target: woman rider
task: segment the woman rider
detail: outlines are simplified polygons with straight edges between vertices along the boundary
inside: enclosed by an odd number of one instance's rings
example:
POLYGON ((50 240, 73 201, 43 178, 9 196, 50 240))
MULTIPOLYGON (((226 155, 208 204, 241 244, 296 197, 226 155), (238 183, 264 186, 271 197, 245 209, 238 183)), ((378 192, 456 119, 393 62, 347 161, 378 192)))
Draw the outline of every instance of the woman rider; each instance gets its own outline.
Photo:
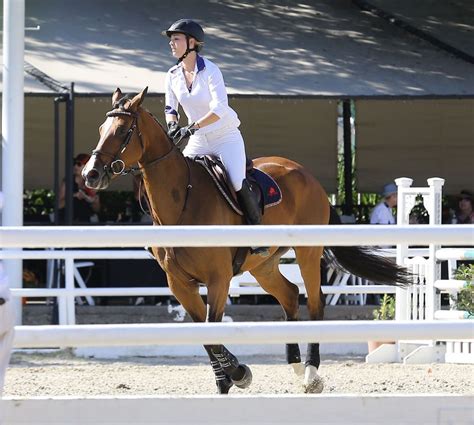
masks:
MULTIPOLYGON (((200 155, 215 155, 221 160, 225 167, 244 213, 248 224, 256 225, 261 223, 262 213, 254 193, 245 177, 246 159, 244 141, 238 128, 240 124, 237 114, 228 104, 227 93, 222 74, 217 65, 198 54, 203 47, 204 31, 199 24, 189 19, 179 19, 161 34, 170 38, 169 44, 173 55, 178 63, 167 72, 165 84, 165 113, 169 137, 177 140, 189 137, 188 143, 183 152, 184 156, 193 157, 200 155), (179 122, 178 107, 180 103, 188 119, 188 125, 181 128, 179 122)), ((252 254, 268 255, 268 249, 264 247, 252 248, 252 254)))

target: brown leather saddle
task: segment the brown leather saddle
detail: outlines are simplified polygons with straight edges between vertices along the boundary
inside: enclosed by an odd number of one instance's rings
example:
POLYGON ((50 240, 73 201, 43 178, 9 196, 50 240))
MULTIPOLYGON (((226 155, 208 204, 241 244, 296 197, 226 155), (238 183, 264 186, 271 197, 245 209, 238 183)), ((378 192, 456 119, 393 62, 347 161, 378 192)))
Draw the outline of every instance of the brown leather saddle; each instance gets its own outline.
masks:
MULTIPOLYGON (((253 161, 248 158, 246 166, 246 177, 252 188, 257 195, 263 214, 265 209, 280 203, 282 199, 281 189, 273 178, 266 173, 258 169, 253 167, 253 161)), ((244 215, 238 202, 236 193, 233 188, 227 173, 221 161, 217 157, 209 155, 198 156, 193 159, 202 166, 203 166, 210 176, 215 184, 219 192, 235 212, 240 215, 244 215)))

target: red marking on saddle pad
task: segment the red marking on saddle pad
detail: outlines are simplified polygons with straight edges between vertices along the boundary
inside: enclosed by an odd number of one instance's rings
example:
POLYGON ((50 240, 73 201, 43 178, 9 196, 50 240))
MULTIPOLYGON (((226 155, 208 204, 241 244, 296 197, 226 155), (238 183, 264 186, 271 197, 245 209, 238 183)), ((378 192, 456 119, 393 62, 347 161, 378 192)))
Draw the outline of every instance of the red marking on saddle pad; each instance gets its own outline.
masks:
POLYGON ((278 191, 274 188, 276 187, 271 186, 268 190, 269 191, 267 193, 269 197, 274 196, 278 194, 278 191))
POLYGON ((281 202, 282 197, 280 188, 274 179, 264 172, 258 169, 254 169, 252 174, 254 179, 258 182, 262 190, 262 193, 264 198, 263 203, 266 208, 271 206, 276 205, 281 202))

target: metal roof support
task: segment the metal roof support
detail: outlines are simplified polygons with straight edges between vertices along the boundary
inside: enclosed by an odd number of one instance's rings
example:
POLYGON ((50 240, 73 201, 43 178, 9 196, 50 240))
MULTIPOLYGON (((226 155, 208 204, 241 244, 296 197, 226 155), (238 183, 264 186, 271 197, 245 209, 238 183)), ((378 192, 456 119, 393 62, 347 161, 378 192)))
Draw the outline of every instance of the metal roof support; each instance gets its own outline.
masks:
POLYGON ((345 215, 349 215, 353 214, 353 178, 352 165, 353 161, 352 148, 351 125, 351 102, 348 98, 343 101, 343 144, 344 148, 343 152, 344 156, 344 199, 343 212, 345 215))
POLYGON ((65 159, 65 184, 66 188, 65 211, 65 224, 70 225, 73 223, 73 187, 74 183, 73 168, 74 146, 74 83, 72 82, 70 86, 69 96, 66 101, 66 136, 65 159))

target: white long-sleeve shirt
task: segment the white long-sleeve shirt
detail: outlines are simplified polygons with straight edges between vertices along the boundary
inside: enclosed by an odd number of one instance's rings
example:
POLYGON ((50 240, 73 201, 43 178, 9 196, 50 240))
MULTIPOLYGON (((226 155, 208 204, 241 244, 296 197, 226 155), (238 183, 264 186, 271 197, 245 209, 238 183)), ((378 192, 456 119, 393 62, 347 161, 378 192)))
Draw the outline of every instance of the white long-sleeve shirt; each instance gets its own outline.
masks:
POLYGON ((370 217, 370 224, 395 224, 396 222, 395 218, 390 207, 384 202, 380 202, 380 203, 376 205, 372 211, 370 217))
POLYGON ((181 63, 170 68, 166 76, 165 83, 165 113, 178 116, 178 105, 181 105, 190 123, 194 122, 200 119, 210 111, 217 115, 220 119, 216 122, 198 130, 195 134, 205 134, 225 128, 238 128, 240 124, 237 114, 228 104, 227 92, 222 74, 217 65, 202 56, 197 55, 194 79, 190 90, 187 86, 181 63))

